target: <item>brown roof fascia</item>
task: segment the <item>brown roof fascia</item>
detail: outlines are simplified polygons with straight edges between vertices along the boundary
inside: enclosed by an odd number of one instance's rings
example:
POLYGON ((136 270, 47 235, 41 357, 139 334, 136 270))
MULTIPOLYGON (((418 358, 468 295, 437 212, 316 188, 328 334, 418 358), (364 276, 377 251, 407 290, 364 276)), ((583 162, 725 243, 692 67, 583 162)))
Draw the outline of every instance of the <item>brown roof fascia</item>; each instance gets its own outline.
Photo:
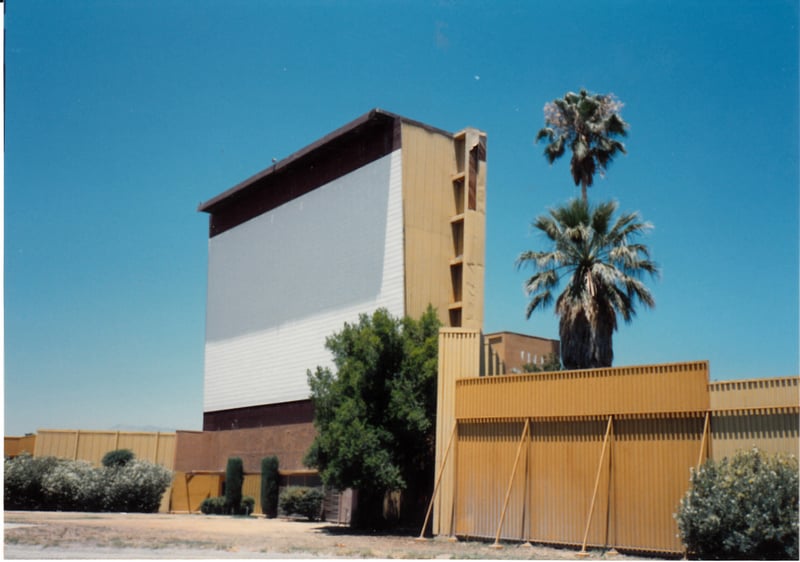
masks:
POLYGON ((426 130, 452 137, 452 133, 401 116, 381 109, 375 108, 318 140, 252 176, 213 198, 199 205, 198 211, 212 213, 223 202, 242 193, 255 184, 267 177, 285 169, 304 157, 320 149, 326 145, 354 131, 368 122, 382 120, 405 123, 420 127, 426 130))

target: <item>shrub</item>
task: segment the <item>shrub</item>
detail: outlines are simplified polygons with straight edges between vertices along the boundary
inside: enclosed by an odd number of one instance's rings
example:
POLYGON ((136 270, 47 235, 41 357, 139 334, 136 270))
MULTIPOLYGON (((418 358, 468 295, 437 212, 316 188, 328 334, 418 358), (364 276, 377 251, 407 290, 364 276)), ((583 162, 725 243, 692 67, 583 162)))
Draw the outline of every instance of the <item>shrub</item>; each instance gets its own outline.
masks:
POLYGON ((226 504, 230 511, 234 512, 241 506, 242 498, 242 490, 244 479, 243 460, 238 457, 230 457, 227 462, 225 484, 225 492, 226 504))
POLYGON ((102 459, 102 465, 107 468, 123 466, 134 459, 135 457, 134 453, 128 449, 118 449, 107 452, 102 459))
POLYGON ((105 496, 104 501, 104 510, 109 511, 140 512, 150 513, 157 511, 163 494, 169 486, 172 480, 172 473, 162 466, 139 460, 133 460, 122 466, 114 468, 105 468, 104 473, 105 496))
POLYGON ((163 467, 144 461, 133 460, 121 466, 95 468, 85 461, 76 461, 47 457, 35 458, 25 454, 4 462, 4 497, 6 509, 47 510, 152 512, 158 509, 162 496, 172 480, 172 473, 163 467))
POLYGON ((287 515, 291 515, 296 514, 304 516, 313 521, 321 515, 322 504, 324 496, 321 489, 298 486, 289 486, 280 494, 279 503, 280 509, 287 515))
POLYGON ((42 478, 41 487, 47 502, 47 508, 65 511, 100 511, 103 507, 105 491, 103 471, 95 468, 87 461, 58 460, 42 478))
POLYGON ((60 461, 54 457, 33 457, 28 453, 24 453, 12 459, 5 459, 4 466, 4 508, 8 510, 29 510, 52 509, 48 504, 48 499, 41 483, 45 477, 60 461))
POLYGON ((248 496, 243 496, 242 498, 239 515, 249 515, 253 513, 255 504, 255 498, 248 496))
POLYGON ((211 497, 204 499, 200 506, 200 509, 203 514, 212 515, 220 515, 225 514, 225 497, 211 497))
POLYGON ((762 455, 757 449, 737 453, 733 458, 715 462, 711 459, 691 474, 691 487, 681 502, 676 517, 681 537, 690 555, 706 559, 798 559, 798 463, 795 457, 762 455))
POLYGON ((276 518, 278 510, 279 486, 278 458, 274 456, 262 458, 261 465, 261 501, 262 511, 267 518, 276 518))
POLYGON ((204 499, 199 508, 203 514, 212 515, 226 515, 230 514, 237 515, 250 515, 253 511, 255 503, 255 499, 249 496, 244 496, 238 508, 233 510, 229 509, 225 495, 218 497, 211 497, 204 499))

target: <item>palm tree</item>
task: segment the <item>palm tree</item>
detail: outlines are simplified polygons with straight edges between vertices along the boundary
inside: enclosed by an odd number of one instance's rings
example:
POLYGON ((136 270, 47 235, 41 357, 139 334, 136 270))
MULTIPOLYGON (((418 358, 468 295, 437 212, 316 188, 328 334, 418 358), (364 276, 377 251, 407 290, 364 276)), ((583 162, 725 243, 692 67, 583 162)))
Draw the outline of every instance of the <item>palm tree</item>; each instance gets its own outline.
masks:
POLYGON ((522 253, 517 260, 517 267, 532 266, 535 272, 525 283, 526 294, 531 298, 526 311, 527 319, 536 310, 553 304, 553 292, 564 277, 568 278, 566 287, 555 301, 555 312, 560 318, 561 359, 565 369, 609 367, 613 360, 612 334, 617 328, 617 314, 629 323, 635 314, 635 304, 637 300, 647 307, 655 306, 653 296, 640 280, 644 273, 658 277, 658 267, 650 260, 648 247, 631 241, 653 227, 649 223, 641 222, 637 213, 624 214, 615 220, 617 202, 607 202, 591 208, 583 199, 573 199, 567 204, 537 218, 533 225, 545 234, 552 244, 551 251, 530 251, 522 253))
POLYGON ((587 187, 592 186, 595 173, 603 175, 608 166, 619 152, 626 153, 624 144, 615 138, 627 136, 628 125, 619 114, 623 104, 612 95, 590 94, 583 89, 577 94, 569 92, 561 99, 557 99, 544 106, 545 122, 546 126, 539 131, 536 137, 536 143, 547 137, 549 142, 543 153, 551 165, 563 155, 568 147, 572 153, 570 168, 575 185, 581 185, 583 202, 587 201, 587 187))

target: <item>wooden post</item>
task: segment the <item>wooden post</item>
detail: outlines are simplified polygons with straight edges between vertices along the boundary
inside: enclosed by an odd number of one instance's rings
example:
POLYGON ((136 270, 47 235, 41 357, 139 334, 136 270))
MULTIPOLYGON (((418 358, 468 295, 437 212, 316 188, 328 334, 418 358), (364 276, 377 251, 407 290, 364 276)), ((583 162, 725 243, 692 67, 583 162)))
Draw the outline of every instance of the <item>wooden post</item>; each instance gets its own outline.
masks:
POLYGON ((590 526, 599 485, 600 477, 602 471, 603 461, 613 425, 613 416, 609 416, 608 422, 600 457, 593 494, 590 506, 581 550, 578 554, 579 557, 587 557, 586 546, 590 526))
POLYGON ((530 424, 530 419, 526 419, 525 424, 518 448, 514 464, 507 489, 502 510, 501 515, 496 534, 495 541, 491 548, 499 549, 504 548, 499 544, 499 539, 511 492, 516 472, 525 438, 528 433, 530 424))
POLYGON ((710 420, 710 412, 706 412, 700 450, 697 463, 697 469, 702 464, 707 442, 707 435, 709 430, 710 420))
MULTIPOLYGON (((525 458, 525 494, 523 508, 523 515, 522 519, 523 525, 522 534, 525 540, 521 546, 528 548, 532 548, 532 545, 530 541, 530 529, 531 525, 530 518, 532 510, 532 506, 530 476, 529 447, 525 458)), ((532 439, 532 428, 529 426, 529 444, 532 439)))
POLYGON ((424 532, 429 520, 433 506, 442 478, 452 444, 453 444, 457 429, 457 423, 453 428, 442 462, 432 495, 423 525, 419 537, 414 540, 421 541, 425 541, 424 532))
POLYGON ((75 444, 73 452, 73 459, 71 460, 77 460, 78 456, 79 445, 80 435, 80 430, 76 430, 75 437, 75 444))

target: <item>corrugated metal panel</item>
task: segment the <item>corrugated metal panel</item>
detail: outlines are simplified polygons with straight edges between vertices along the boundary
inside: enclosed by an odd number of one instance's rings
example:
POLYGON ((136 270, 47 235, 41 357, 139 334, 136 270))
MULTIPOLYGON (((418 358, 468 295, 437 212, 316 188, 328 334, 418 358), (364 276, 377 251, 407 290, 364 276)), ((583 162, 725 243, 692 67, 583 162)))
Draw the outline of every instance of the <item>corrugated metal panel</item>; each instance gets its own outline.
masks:
POLYGON ((709 385, 710 399, 710 406, 712 410, 719 410, 778 407, 792 407, 797 408, 800 404, 800 377, 784 377, 780 378, 716 382, 709 385))
POLYGON ((743 410, 713 412, 711 426, 712 430, 712 457, 717 460, 733 456, 737 451, 755 448, 770 454, 782 453, 800 456, 800 411, 772 411, 761 409, 757 411, 743 410))
POLYGON ((800 439, 800 377, 784 377, 780 378, 717 382, 709 385, 712 420, 712 457, 718 460, 732 456, 738 451, 755 447, 767 453, 781 453, 798 455, 800 439))
POLYGON ((639 413, 703 411, 708 410, 708 362, 629 367, 524 375, 508 375, 496 378, 465 379, 457 382, 457 398, 456 415, 457 419, 483 419, 517 417, 584 416, 639 413))
POLYGON ((455 503, 456 535, 494 539, 500 524, 500 539, 574 545, 582 545, 585 537, 588 546, 678 553, 682 549, 672 515, 688 486, 689 469, 697 462, 704 421, 702 416, 676 417, 666 418, 631 418, 614 421, 608 444, 604 449, 607 419, 533 420, 529 437, 521 441, 524 424, 520 422, 463 422, 459 424, 455 503), (516 454, 521 442, 526 453, 514 472, 516 454), (510 481, 512 485, 506 511, 502 511, 510 481))

